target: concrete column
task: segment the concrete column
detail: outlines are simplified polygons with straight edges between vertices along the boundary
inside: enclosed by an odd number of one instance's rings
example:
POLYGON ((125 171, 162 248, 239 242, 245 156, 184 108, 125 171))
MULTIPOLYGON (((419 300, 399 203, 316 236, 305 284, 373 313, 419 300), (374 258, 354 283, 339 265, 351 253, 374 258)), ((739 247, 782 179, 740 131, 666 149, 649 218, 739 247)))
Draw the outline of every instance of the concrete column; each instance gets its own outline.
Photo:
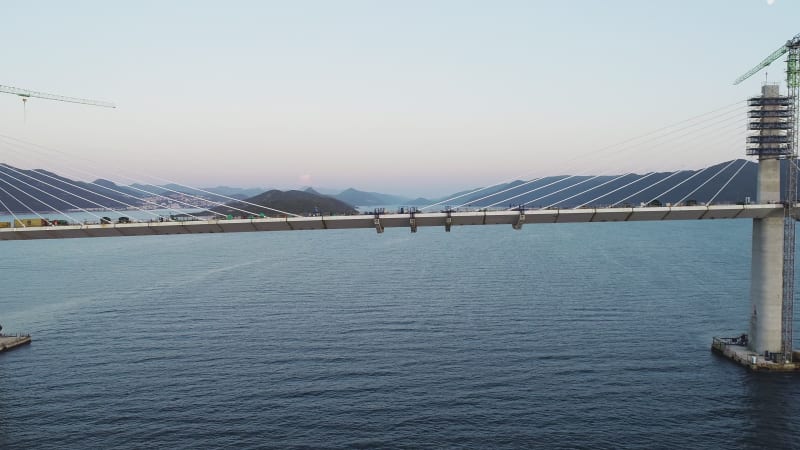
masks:
POLYGON ((781 200, 780 160, 772 158, 770 159, 764 159, 760 157, 758 163, 757 191, 756 195, 758 203, 779 203, 781 200))
MULTIPOLYGON (((781 348, 783 269, 783 214, 779 216, 753 220, 751 275, 751 296, 752 308, 749 335, 749 349, 762 354, 766 351, 780 352, 781 348)), ((757 195, 757 203, 771 203, 780 202, 780 161, 773 156, 759 156, 757 195)), ((765 85, 762 89, 762 97, 778 97, 778 85, 765 85)), ((763 135, 778 134, 771 130, 762 130, 763 135)))
POLYGON ((783 216, 761 219, 753 219, 751 276, 751 294, 752 308, 749 335, 749 348, 762 355, 764 351, 781 352, 782 303, 783 231, 783 216))

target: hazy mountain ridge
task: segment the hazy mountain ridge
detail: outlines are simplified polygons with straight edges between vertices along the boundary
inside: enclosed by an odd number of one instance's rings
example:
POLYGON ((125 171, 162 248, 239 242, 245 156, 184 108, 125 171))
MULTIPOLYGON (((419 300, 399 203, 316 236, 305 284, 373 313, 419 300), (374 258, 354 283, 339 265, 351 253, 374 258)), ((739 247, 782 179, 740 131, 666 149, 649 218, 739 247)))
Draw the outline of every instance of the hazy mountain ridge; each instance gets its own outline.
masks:
POLYGON ((349 188, 333 196, 333 197, 350 204, 355 205, 371 206, 392 205, 397 205, 406 203, 411 199, 409 198, 395 195, 363 191, 357 190, 353 188, 349 188))
POLYGON ((528 182, 520 180, 476 192, 477 188, 462 191, 434 200, 422 198, 413 199, 396 195, 347 189, 335 195, 324 195, 312 188, 307 188, 305 192, 272 190, 244 196, 258 190, 221 186, 199 190, 171 184, 161 187, 140 185, 122 186, 101 178, 92 183, 75 181, 44 170, 22 170, 0 163, 0 198, 2 210, 20 212, 102 208, 125 209, 127 204, 136 207, 145 205, 141 198, 158 194, 174 198, 187 194, 220 202, 228 200, 205 192, 216 192, 230 198, 245 198, 250 202, 298 214, 307 214, 316 212, 342 214, 354 211, 352 206, 424 206, 440 202, 434 209, 463 206, 476 208, 495 207, 513 207, 523 204, 530 208, 546 207, 550 206, 568 208, 584 205, 595 206, 623 205, 634 206, 656 199, 663 204, 694 201, 702 204, 716 195, 715 203, 735 203, 755 200, 757 164, 750 161, 734 160, 696 171, 662 172, 643 175, 605 176, 551 176, 528 182), (737 170, 739 174, 730 182, 731 177, 737 170))
MULTIPOLYGON (((179 193, 204 197, 214 198, 223 202, 225 197, 229 197, 243 199, 257 195, 268 190, 261 188, 240 188, 236 187, 222 186, 203 188, 193 188, 172 183, 163 185, 146 185, 135 183, 129 186, 131 187, 152 193, 156 195, 163 195, 167 196, 171 194, 179 193), (217 197, 208 193, 221 195, 217 197)), ((150 195, 142 193, 145 196, 150 195)))
POLYGON ((258 214, 262 213, 267 216, 274 216, 281 213, 276 210, 302 215, 313 214, 336 215, 356 213, 355 208, 348 204, 333 198, 304 191, 292 190, 287 191, 271 190, 246 199, 246 202, 233 202, 211 209, 216 212, 237 216, 247 215, 242 210, 258 214), (260 207, 253 205, 262 205, 260 207))

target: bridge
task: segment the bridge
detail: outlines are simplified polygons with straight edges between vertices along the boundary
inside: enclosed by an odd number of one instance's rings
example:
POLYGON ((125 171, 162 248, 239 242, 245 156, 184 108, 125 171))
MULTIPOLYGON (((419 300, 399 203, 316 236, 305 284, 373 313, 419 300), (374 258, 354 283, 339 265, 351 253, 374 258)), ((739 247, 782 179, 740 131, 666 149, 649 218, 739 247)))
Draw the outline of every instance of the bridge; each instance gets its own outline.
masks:
MULTIPOLYGON (((75 204, 76 199, 102 207, 101 198, 154 215, 150 210, 133 205, 136 197, 105 185, 94 184, 105 193, 72 183, 43 171, 35 177, 3 164, 0 192, 14 200, 14 209, 0 200, 0 206, 14 218, 13 225, 0 228, 0 240, 22 240, 296 230, 373 229, 381 234, 386 228, 406 228, 415 233, 419 227, 440 227, 449 232, 454 226, 509 225, 518 231, 528 224, 695 220, 749 219, 753 222, 751 276, 752 311, 749 332, 734 338, 714 338, 713 350, 753 370, 800 371, 800 353, 793 350, 793 338, 796 222, 798 207, 797 179, 798 113, 800 105, 800 39, 799 34, 736 82, 744 80, 788 51, 787 82, 790 95, 780 96, 778 84, 764 84, 761 96, 749 98, 747 154, 758 158, 755 202, 744 201, 734 204, 714 203, 717 197, 745 167, 744 162, 703 205, 689 199, 731 166, 733 160, 673 203, 664 206, 657 199, 706 172, 706 168, 680 180, 676 178, 671 185, 637 207, 625 203, 637 195, 655 189, 682 171, 658 178, 635 193, 607 204, 609 196, 650 178, 655 173, 633 176, 631 172, 610 178, 565 176, 551 182, 537 178, 505 189, 491 190, 495 184, 420 208, 393 214, 378 210, 368 214, 303 216, 260 205, 247 204, 272 211, 274 217, 237 207, 248 218, 234 218, 213 208, 205 210, 222 218, 204 219, 192 213, 164 221, 161 217, 144 221, 119 220, 115 222, 75 204), (68 204, 101 220, 95 223, 59 219, 51 222, 23 200, 25 196, 66 218, 71 216, 50 203, 68 204), (18 218, 19 206, 40 218, 37 224, 18 218), (516 207, 496 208, 514 199, 523 201, 516 207), (453 209, 442 204, 459 199, 462 204, 453 209), (544 205, 533 209, 524 205, 544 201, 544 205), (567 207, 567 201, 581 199, 578 205, 567 207), (781 162, 786 166, 786 178, 782 179, 781 162), (512 191, 508 198, 500 195, 512 191), (571 180, 569 185, 558 185, 571 180)), ((8 88, 4 91, 27 98, 33 96, 48 98, 49 94, 8 88)), ((88 102, 80 99, 58 98, 62 101, 88 102)), ((183 207, 198 208, 183 199, 183 207)), ((134 188, 147 194, 154 194, 141 188, 134 188)), ((231 208, 231 203, 218 202, 231 208)))
MULTIPOLYGON (((380 233, 392 228, 416 232, 419 227, 438 227, 447 232, 460 226, 504 225, 517 230, 537 224, 747 219, 753 222, 751 274, 752 313, 748 332, 735 338, 715 338, 711 349, 753 370, 800 371, 800 355, 791 348, 794 294, 794 250, 795 216, 798 209, 796 176, 797 162, 793 138, 794 98, 779 96, 778 85, 765 85, 761 96, 747 99, 750 128, 748 154, 758 157, 755 199, 715 201, 750 162, 733 160, 714 169, 656 174, 651 171, 638 176, 630 172, 613 176, 580 176, 542 177, 507 185, 492 185, 461 194, 421 208, 405 208, 400 212, 387 212, 380 208, 368 213, 341 215, 310 213, 303 215, 231 198, 215 201, 213 206, 194 203, 208 198, 172 190, 183 200, 136 186, 136 195, 97 182, 81 185, 47 171, 22 171, 5 164, 0 169, 0 208, 14 219, 0 227, 0 241, 277 231, 367 229, 380 233), (161 200, 179 202, 166 219, 153 211, 161 200), (96 220, 83 220, 73 217, 77 210, 96 220), (236 210, 239 217, 219 211, 219 206, 236 210), (122 217, 134 211, 148 219, 122 217), (669 193, 676 197, 673 202, 661 202, 669 193), (56 214, 56 220, 46 219, 43 214, 56 214), (782 163, 789 176, 782 180, 782 163), (116 209, 106 206, 116 201, 116 209)), ((743 112, 740 104, 721 113, 729 119, 743 112)), ((714 125, 719 113, 700 122, 703 129, 714 125)), ((0 143, 14 150, 7 136, 0 136, 0 143)), ((18 151, 27 153, 37 146, 28 143, 18 151)))
POLYGON ((740 219, 764 219, 772 217, 783 218, 784 205, 779 203, 764 204, 657 207, 555 209, 459 211, 451 211, 432 213, 403 213, 326 216, 243 219, 172 221, 161 222, 156 221, 125 223, 89 224, 37 227, 25 227, 0 229, 0 240, 21 240, 159 235, 215 233, 232 232, 348 229, 374 229, 380 233, 386 228, 406 228, 413 232, 419 227, 440 227, 449 232, 452 227, 476 225, 509 225, 520 230, 524 224, 608 222, 740 219))

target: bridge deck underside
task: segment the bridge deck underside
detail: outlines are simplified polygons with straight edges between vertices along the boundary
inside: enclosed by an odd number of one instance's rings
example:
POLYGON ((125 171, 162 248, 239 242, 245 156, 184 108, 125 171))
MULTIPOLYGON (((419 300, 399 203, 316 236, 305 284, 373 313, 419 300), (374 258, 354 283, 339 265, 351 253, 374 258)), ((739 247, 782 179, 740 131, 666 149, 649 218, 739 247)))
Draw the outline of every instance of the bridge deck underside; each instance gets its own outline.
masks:
MULTIPOLYGON (((522 222, 526 224, 679 220, 750 219, 782 215, 783 204, 752 204, 746 205, 684 206, 678 207, 557 209, 547 210, 526 210, 522 221, 520 211, 487 211, 423 213, 415 213, 413 218, 417 227, 445 227, 449 219, 451 226, 481 225, 513 225, 522 222)), ((98 224, 0 229, 0 240, 21 240, 183 234, 234 232, 376 228, 374 215, 354 215, 350 216, 328 216, 197 221, 181 222, 145 222, 121 224, 98 224)), ((378 217, 382 228, 411 228, 412 214, 385 214, 378 217)))

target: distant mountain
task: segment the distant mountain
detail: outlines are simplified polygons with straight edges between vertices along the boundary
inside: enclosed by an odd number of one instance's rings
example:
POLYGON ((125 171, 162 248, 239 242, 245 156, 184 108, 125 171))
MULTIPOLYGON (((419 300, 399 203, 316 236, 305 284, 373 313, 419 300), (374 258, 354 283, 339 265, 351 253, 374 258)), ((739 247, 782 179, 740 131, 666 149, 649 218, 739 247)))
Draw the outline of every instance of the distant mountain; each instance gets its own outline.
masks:
POLYGON ((98 208, 114 208, 121 209, 129 205, 137 206, 141 203, 139 199, 131 190, 102 179, 92 183, 72 180, 41 169, 29 170, 18 169, 7 164, 0 163, 0 200, 2 204, 0 211, 5 212, 9 211, 18 212, 66 210, 98 208))
POLYGON ((422 207, 423 207, 433 203, 436 203, 437 200, 432 200, 420 197, 417 198, 413 199, 412 199, 405 203, 409 206, 422 207))
POLYGON ((254 196, 266 190, 262 188, 242 188, 223 186, 204 188, 193 188, 176 184, 154 185, 137 184, 130 184, 131 188, 139 189, 140 195, 146 196, 150 194, 141 193, 141 191, 149 192, 153 195, 163 195, 167 196, 173 194, 180 193, 217 200, 224 200, 221 198, 208 193, 218 194, 222 196, 243 199, 254 196))
POLYGON ((155 195, 166 195, 172 193, 165 188, 158 186, 152 185, 148 185, 137 183, 135 183, 128 186, 131 189, 138 193, 139 196, 147 197, 155 195))
POLYGON ((241 202, 233 202, 212 209, 216 212, 237 216, 245 214, 242 210, 258 214, 262 213, 268 216, 276 216, 276 210, 302 215, 319 214, 329 215, 334 214, 339 215, 357 213, 353 206, 330 197, 297 190, 284 191, 276 190, 271 190, 246 199, 247 203, 241 202), (263 207, 253 206, 255 204, 263 207))
POLYGON ((310 189, 317 193, 324 195, 332 196, 336 194, 341 191, 339 189, 335 189, 322 187, 314 187, 308 186, 300 189, 302 190, 306 190, 310 189))
POLYGON ((126 195, 131 197, 140 198, 144 195, 140 192, 127 186, 118 185, 108 180, 102 179, 97 179, 92 183, 107 189, 104 190, 109 190, 118 191, 122 195, 126 195))
MULTIPOLYGON (((238 193, 233 193, 235 194, 226 195, 226 197, 228 197, 239 200, 244 200, 248 198, 253 195, 251 195, 249 196, 244 194, 238 193)), ((214 198, 217 199, 217 197, 214 198)))
POLYGON ((408 203, 410 198, 395 195, 361 191, 351 188, 349 188, 332 197, 353 205, 364 206, 402 205, 408 203))
MULTIPOLYGON (((485 189, 478 187, 457 192, 440 198, 428 199, 420 197, 415 199, 409 200, 408 205, 410 206, 423 207, 434 204, 443 208, 450 206, 460 205, 465 203, 464 199, 476 199, 491 193, 498 192, 500 190, 496 187, 485 189), (468 194, 475 192, 477 195, 470 196, 468 194), (482 191, 483 195, 479 195, 482 191)), ((506 187, 523 182, 519 180, 505 185, 506 187)))
MULTIPOLYGON (((244 199, 247 198, 252 197, 268 190, 263 188, 242 188, 223 186, 216 186, 218 187, 203 188, 204 191, 213 192, 213 193, 231 197, 244 199)), ((205 194, 206 196, 209 194, 205 194)))

